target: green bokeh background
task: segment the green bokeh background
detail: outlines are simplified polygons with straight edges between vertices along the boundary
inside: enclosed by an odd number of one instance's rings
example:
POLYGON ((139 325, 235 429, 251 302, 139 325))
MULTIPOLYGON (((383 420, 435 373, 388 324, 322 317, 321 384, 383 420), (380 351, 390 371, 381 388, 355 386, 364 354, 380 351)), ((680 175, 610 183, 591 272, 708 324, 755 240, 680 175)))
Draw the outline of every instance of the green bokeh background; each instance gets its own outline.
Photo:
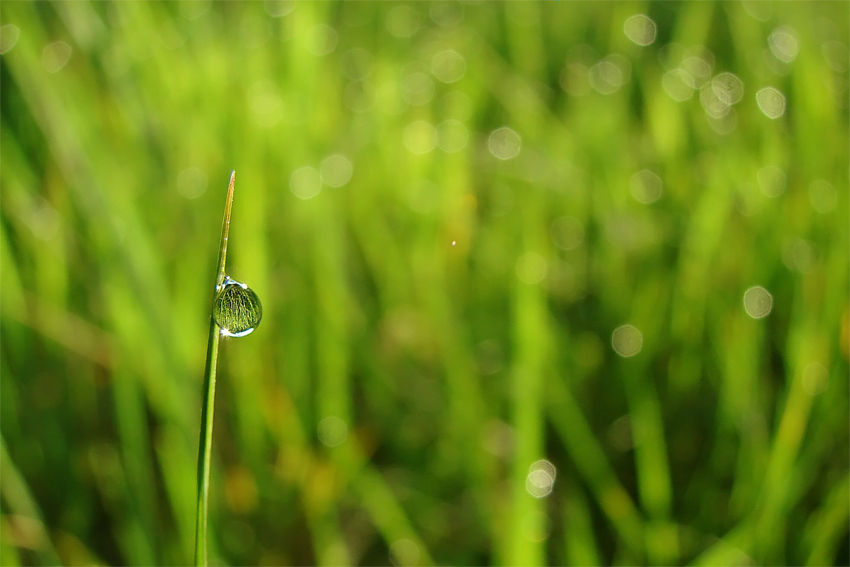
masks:
POLYGON ((2 282, 0 561, 4 564, 186 564, 194 541, 195 474, 206 336, 225 189, 232 168, 238 173, 227 272, 250 285, 263 300, 264 320, 250 337, 223 340, 218 381, 211 494, 212 564, 575 564, 845 564, 848 558, 848 56, 848 2, 547 3, 3 2, 0 11, 2 282), (725 117, 711 118, 702 105, 716 92, 706 82, 725 71, 741 78, 744 95, 725 117), (626 20, 643 12, 658 24, 655 42, 640 47, 623 33, 626 20), (535 499, 529 467, 544 458, 557 469, 550 495, 535 499), (770 315, 756 320, 744 308, 745 291, 760 285, 773 296, 770 315), (612 348, 615 329, 627 324, 640 331, 642 349, 625 358, 612 348), (775 120, 761 112, 755 93, 770 85, 785 95, 786 111, 775 120), (679 103, 666 93, 680 68, 689 69, 699 90, 679 103), (660 198, 649 203, 632 176, 650 169, 664 183, 660 198))

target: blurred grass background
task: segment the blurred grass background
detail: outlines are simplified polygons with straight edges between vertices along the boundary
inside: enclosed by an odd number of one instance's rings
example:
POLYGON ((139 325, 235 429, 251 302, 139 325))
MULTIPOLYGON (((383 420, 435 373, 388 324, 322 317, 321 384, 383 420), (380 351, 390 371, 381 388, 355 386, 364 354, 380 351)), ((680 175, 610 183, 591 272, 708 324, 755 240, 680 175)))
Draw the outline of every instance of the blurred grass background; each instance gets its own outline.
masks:
POLYGON ((216 564, 699 564, 848 564, 848 553, 848 151, 848 3, 839 2, 668 3, 512 2, 196 2, 3 2, 0 6, 2 285, 0 560, 3 564, 183 564, 190 561, 194 537, 195 470, 207 321, 225 190, 231 168, 237 171, 228 272, 251 286, 264 302, 264 320, 254 335, 222 344, 211 487, 211 561, 216 564), (740 103, 722 105, 710 80, 731 72, 744 84, 740 103), (756 285, 772 294, 772 310, 764 319, 749 316, 743 295, 756 285), (767 86, 784 94, 784 114, 772 120, 755 95, 767 86), (531 469, 545 458, 555 476, 531 469))

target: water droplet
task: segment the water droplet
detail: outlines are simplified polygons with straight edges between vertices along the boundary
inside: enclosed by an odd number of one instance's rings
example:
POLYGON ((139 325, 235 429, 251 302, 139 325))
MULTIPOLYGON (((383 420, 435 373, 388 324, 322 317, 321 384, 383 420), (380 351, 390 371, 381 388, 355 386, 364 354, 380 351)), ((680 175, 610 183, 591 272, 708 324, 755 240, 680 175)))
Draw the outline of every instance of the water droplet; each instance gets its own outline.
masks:
POLYGON ((257 294, 246 285, 227 276, 215 298, 213 306, 213 316, 216 323, 221 329, 221 334, 225 336, 239 337, 249 335, 259 324, 262 317, 262 306, 257 294))
POLYGON ((453 240, 452 242, 452 246, 456 246, 457 242, 456 244, 456 240, 453 240))

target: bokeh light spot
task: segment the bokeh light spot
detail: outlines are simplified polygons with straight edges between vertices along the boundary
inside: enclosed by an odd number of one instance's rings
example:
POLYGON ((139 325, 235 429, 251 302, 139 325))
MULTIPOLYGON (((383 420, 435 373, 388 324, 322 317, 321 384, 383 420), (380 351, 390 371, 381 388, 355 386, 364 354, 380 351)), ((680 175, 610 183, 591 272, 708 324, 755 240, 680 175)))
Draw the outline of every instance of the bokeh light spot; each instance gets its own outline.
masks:
POLYGON ((816 263, 817 259, 817 250, 811 242, 805 239, 797 238, 787 242, 783 248, 782 260, 788 269, 803 273, 808 273, 816 263))
POLYGON ((539 511, 535 511, 528 514, 523 520, 523 531, 526 538, 533 542, 541 542, 546 540, 549 536, 551 532, 551 521, 546 513, 539 511))
POLYGON ((550 231, 551 238, 555 245, 564 250, 572 250, 578 247, 582 244, 584 237, 584 226, 576 219, 569 216, 564 216, 553 221, 550 231))
POLYGON ((419 28, 419 22, 420 18, 418 12, 407 6, 403 5, 394 8, 387 12, 385 23, 386 27, 390 34, 398 38, 408 38, 414 35, 419 28))
POLYGON ((335 29, 325 24, 319 24, 308 31, 308 37, 307 48, 310 53, 317 56, 322 56, 330 53, 334 51, 338 42, 338 34, 335 29))
POLYGON ((371 72, 373 63, 373 56, 366 50, 362 48, 354 48, 347 51, 343 56, 343 72, 346 77, 351 80, 361 80, 368 76, 371 72))
POLYGON ((432 21, 441 27, 447 28, 456 26, 462 22, 464 17, 463 6, 460 2, 433 2, 430 7, 429 14, 432 21))
POLYGON ((265 0, 264 5, 265 10, 268 15, 275 18, 286 16, 294 10, 296 6, 296 0, 265 0))
POLYGON ((612 347, 619 355, 626 358, 631 357, 637 354, 641 351, 643 344, 643 335, 637 328, 629 324, 625 324, 613 330, 612 337, 612 347))
POLYGON ((352 176, 353 170, 352 162, 345 156, 340 154, 334 154, 324 159, 320 167, 321 177, 324 183, 331 187, 338 188, 348 183, 352 176))
POLYGON ((779 91, 772 87, 765 87, 756 94, 757 103, 762 112, 769 118, 774 119, 778 118, 784 114, 786 105, 786 100, 784 95, 779 91))
POLYGON ((850 65, 850 54, 847 45, 837 41, 827 41, 822 47, 824 55, 828 65, 835 71, 841 73, 847 72, 850 65))
POLYGON ((208 179, 205 173, 197 167, 189 167, 181 172, 178 177, 177 184, 178 191, 187 199, 194 199, 200 196, 206 191, 208 183, 208 179))
POLYGON ((321 177, 318 171, 311 167, 301 167, 293 172, 290 179, 290 190, 296 197, 306 200, 310 199, 318 195, 321 189, 321 177))
POLYGON ((768 165, 759 170, 757 176, 759 186, 764 194, 771 198, 776 198, 784 192, 786 187, 786 177, 785 172, 773 165, 768 165))
POLYGON ((529 284, 536 284, 543 280, 547 272, 547 265, 542 256, 534 252, 528 252, 519 257, 516 266, 516 272, 519 279, 523 282, 529 284))
POLYGON ((630 40, 639 45, 644 46, 652 44, 655 41, 657 33, 657 27, 654 21, 644 14, 637 14, 628 18, 624 24, 624 33, 630 40))
POLYGON ((435 148, 437 141, 437 133, 434 127, 429 122, 422 120, 418 120, 408 125, 404 132, 404 144, 407 149, 413 153, 421 155, 430 152, 435 148))
POLYGON ((550 495, 553 489, 556 477, 556 468, 550 461, 543 459, 535 462, 530 466, 526 481, 526 489, 529 494, 536 498, 542 498, 550 495))
POLYGON ((367 112, 373 108, 375 101, 375 91, 371 84, 367 81, 355 81, 348 84, 343 92, 343 99, 347 107, 351 110, 357 113, 363 113, 367 112))
POLYGON ((493 131, 489 137, 488 142, 489 151, 497 158, 503 160, 507 160, 515 157, 519 154, 522 142, 520 135, 515 131, 508 127, 502 127, 493 131))
POLYGON ((345 421, 336 416, 330 416, 321 420, 317 427, 317 433, 320 441, 325 445, 329 447, 334 447, 340 445, 346 440, 348 433, 348 427, 345 421))
POLYGON ((447 153, 455 153, 462 150, 467 146, 469 135, 467 127, 461 122, 457 120, 451 119, 440 124, 437 129, 437 142, 440 149, 447 153))
POLYGON ((650 170, 644 170, 636 173, 631 177, 629 186, 632 196, 639 202, 645 204, 650 204, 656 201, 661 197, 663 190, 663 183, 660 177, 650 170))
POLYGON ((830 212, 835 208, 837 201, 837 192, 833 185, 824 180, 816 180, 810 184, 808 191, 811 204, 814 210, 822 215, 830 212))
POLYGON ((729 114, 731 108, 729 104, 719 98, 712 86, 710 84, 705 86, 701 89, 699 98, 701 105, 708 116, 715 119, 720 119, 729 114))
POLYGON ((737 103, 741 100, 744 90, 744 82, 736 75, 729 72, 724 72, 715 76, 711 83, 712 89, 719 100, 728 105, 732 105, 737 103))
POLYGON ((694 91, 693 84, 693 79, 688 72, 682 69, 674 69, 665 73, 662 79, 662 86, 666 93, 677 102, 681 102, 687 100, 692 97, 694 91))
POLYGON ((57 41, 52 43, 45 47, 42 53, 42 64, 45 70, 51 73, 55 73, 61 70, 67 64, 70 59, 72 52, 71 46, 66 43, 61 41, 57 41))
POLYGON ((0 54, 6 53, 14 47, 18 40, 20 33, 20 31, 18 27, 12 24, 7 24, 0 27, 0 54))
POLYGON ((701 88, 710 78, 714 62, 713 54, 708 50, 702 47, 698 47, 688 51, 695 54, 684 58, 681 65, 681 69, 685 71, 693 82, 691 83, 694 88, 701 88))
POLYGON ((628 60, 621 56, 614 54, 606 57, 595 65, 590 68, 588 72, 588 78, 591 86, 596 90, 602 94, 612 94, 617 91, 629 80, 631 72, 631 66, 628 60))
POLYGON ((768 39, 768 44, 771 51, 776 58, 785 63, 792 63, 796 58, 799 51, 799 43, 796 32, 791 28, 787 26, 782 26, 772 31, 768 39))
POLYGON ((710 115, 706 115, 707 121, 711 127, 717 134, 726 135, 734 131, 737 126, 737 115, 733 109, 729 108, 725 114, 719 117, 715 117, 710 115))
POLYGON ((748 289, 744 295, 744 307, 747 314, 753 318, 758 319, 766 317, 771 312, 773 305, 773 299, 771 294, 764 288, 760 286, 755 286, 748 289))
POLYGON ((409 72, 402 80, 401 85, 401 91, 402 97, 406 102, 412 106, 420 106, 430 102, 433 98, 435 90, 434 80, 425 72, 417 71, 409 72))
POLYGON ((450 49, 438 53, 432 58, 431 67, 431 71, 437 79, 444 83, 454 83, 461 79, 466 73, 466 61, 462 55, 456 51, 450 49))

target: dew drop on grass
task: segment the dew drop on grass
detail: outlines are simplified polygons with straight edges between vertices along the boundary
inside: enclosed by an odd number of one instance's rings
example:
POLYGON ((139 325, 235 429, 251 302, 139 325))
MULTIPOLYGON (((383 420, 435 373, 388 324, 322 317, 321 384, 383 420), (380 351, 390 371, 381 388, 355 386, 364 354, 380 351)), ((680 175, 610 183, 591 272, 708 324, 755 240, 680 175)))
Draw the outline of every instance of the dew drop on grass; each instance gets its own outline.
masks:
POLYGON ((260 322, 262 317, 262 306, 257 294, 246 285, 227 276, 221 288, 215 298, 213 308, 213 316, 216 323, 221 329, 221 334, 225 336, 238 337, 245 336, 253 332, 260 322))

